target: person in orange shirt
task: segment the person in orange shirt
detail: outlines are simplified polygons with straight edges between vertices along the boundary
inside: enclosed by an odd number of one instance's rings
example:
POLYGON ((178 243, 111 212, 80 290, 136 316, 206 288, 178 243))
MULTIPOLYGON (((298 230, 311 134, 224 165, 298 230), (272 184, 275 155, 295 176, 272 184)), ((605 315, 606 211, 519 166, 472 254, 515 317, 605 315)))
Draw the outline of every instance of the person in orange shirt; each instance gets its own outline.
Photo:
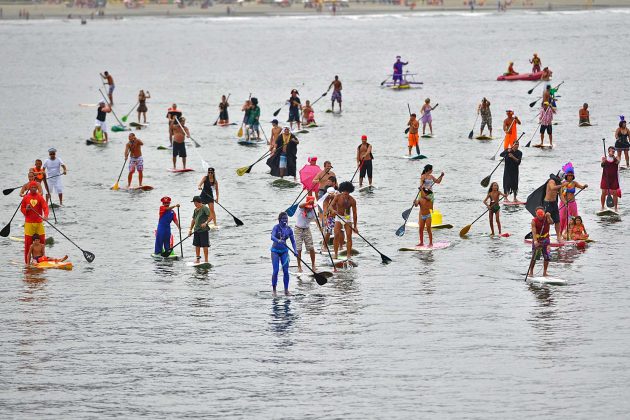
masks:
POLYGON ((588 109, 588 103, 584 103, 582 108, 579 111, 579 124, 582 125, 590 125, 590 113, 588 109))
POLYGON ((24 253, 25 263, 29 264, 28 257, 29 251, 31 248, 33 234, 38 234, 42 243, 45 243, 45 232, 43 224, 43 220, 47 220, 49 212, 49 208, 45 199, 38 191, 38 186, 37 182, 33 181, 29 183, 29 191, 22 199, 20 210, 25 217, 24 230, 24 253))
POLYGON ((503 129, 505 133, 504 146, 504 150, 506 150, 514 144, 518 137, 517 132, 517 124, 520 125, 521 121, 515 116, 513 110, 506 110, 507 117, 503 123, 503 129))
POLYGON ((411 156, 412 147, 415 147, 418 155, 420 155, 420 152, 418 144, 419 138, 418 129, 419 131, 419 122, 416 117, 417 117, 415 113, 410 115, 410 119, 407 125, 409 126, 408 141, 408 155, 411 156))

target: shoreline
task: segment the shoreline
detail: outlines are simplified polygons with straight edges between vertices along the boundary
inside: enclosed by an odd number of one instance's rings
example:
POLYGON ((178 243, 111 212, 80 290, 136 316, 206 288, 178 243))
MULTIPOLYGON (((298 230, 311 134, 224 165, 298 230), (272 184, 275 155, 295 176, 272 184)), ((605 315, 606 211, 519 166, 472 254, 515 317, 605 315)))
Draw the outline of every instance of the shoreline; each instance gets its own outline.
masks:
MULTIPOLYGON (((91 8, 69 7, 64 4, 0 4, 0 20, 83 19, 117 19, 137 17, 179 17, 183 18, 198 17, 267 17, 286 16, 290 17, 311 16, 333 16, 330 5, 325 6, 321 12, 311 8, 305 8, 303 4, 297 3, 289 7, 285 7, 269 4, 260 4, 244 3, 227 5, 218 4, 202 9, 199 4, 180 8, 173 4, 149 4, 136 8, 128 8, 119 2, 107 5, 104 9, 91 8)), ((497 1, 487 0, 483 6, 478 5, 471 11, 471 7, 463 5, 465 0, 444 0, 442 5, 437 6, 427 5, 422 0, 413 6, 380 4, 348 3, 348 6, 339 6, 336 10, 335 16, 380 15, 449 12, 481 12, 481 13, 498 12, 497 1)), ((613 8, 630 8, 630 2, 622 0, 512 0, 512 4, 508 6, 506 12, 517 11, 572 11, 603 10, 613 8)))

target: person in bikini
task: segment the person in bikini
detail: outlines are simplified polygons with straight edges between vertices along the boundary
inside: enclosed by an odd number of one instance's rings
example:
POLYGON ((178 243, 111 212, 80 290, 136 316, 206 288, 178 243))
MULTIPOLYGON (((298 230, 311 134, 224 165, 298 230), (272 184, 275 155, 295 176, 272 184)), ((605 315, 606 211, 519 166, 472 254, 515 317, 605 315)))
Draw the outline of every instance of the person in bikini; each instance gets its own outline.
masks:
POLYGON ((623 151, 626 163, 626 168, 630 168, 629 152, 630 148, 630 130, 627 128, 625 118, 621 115, 621 119, 615 132, 615 140, 616 138, 615 146, 617 153, 617 158, 621 163, 621 157, 623 151))
MULTIPOLYGON (((322 218, 322 227, 324 231, 324 245, 321 249, 328 251, 328 245, 331 235, 333 235, 335 226, 335 216, 334 211, 330 206, 337 193, 337 191, 334 186, 329 186, 326 191, 326 197, 321 205, 323 210, 319 213, 322 218)), ((328 179, 330 183, 334 179, 335 184, 337 180, 333 177, 328 179)), ((340 234, 343 240, 343 235, 341 232, 340 234)))
POLYGON ((339 193, 334 198, 330 204, 329 209, 333 211, 335 216, 334 239, 333 245, 334 247, 334 259, 338 258, 338 252, 341 245, 342 231, 342 226, 346 236, 346 240, 347 258, 350 259, 352 250, 352 231, 358 232, 357 225, 358 221, 356 201, 350 194, 354 191, 354 187, 351 182, 345 181, 340 184, 338 189, 339 193))
POLYGON ((581 216, 576 216, 573 220, 573 224, 570 229, 570 240, 588 240, 589 236, 585 229, 581 216))
POLYGON ((501 231, 502 229, 500 219, 500 211, 501 207, 499 203, 501 196, 505 199, 507 198, 507 194, 502 193, 499 189, 499 184, 496 182, 492 182, 489 188, 487 195, 483 201, 484 205, 488 208, 489 220, 491 231, 491 235, 495 235, 494 229, 493 216, 495 217, 498 229, 499 235, 501 235, 501 231))
POLYGON ((45 256, 45 244, 41 242, 40 237, 37 233, 32 236, 32 243, 30 246, 27 257, 27 264, 31 264, 35 265, 39 263, 47 261, 52 262, 62 262, 68 259, 68 256, 66 255, 60 259, 52 258, 45 256))
POLYGON ((575 181, 575 175, 574 168, 571 162, 569 162, 561 168, 565 174, 565 182, 562 183, 562 187, 560 190, 560 201, 561 201, 559 209, 560 219, 560 230, 561 234, 567 236, 564 238, 568 240, 569 233, 568 223, 571 218, 578 216, 578 209, 575 197, 577 188, 581 190, 587 188, 589 184, 581 184, 575 181))
POLYGON ((431 211, 433 210, 434 196, 432 188, 434 184, 440 184, 444 176, 443 171, 438 178, 432 176, 433 166, 427 163, 424 168, 420 177, 419 198, 414 201, 414 206, 419 206, 420 208, 418 225, 419 223, 419 238, 420 242, 416 246, 424 246, 424 229, 426 226, 429 240, 429 247, 433 246, 431 223, 431 211))

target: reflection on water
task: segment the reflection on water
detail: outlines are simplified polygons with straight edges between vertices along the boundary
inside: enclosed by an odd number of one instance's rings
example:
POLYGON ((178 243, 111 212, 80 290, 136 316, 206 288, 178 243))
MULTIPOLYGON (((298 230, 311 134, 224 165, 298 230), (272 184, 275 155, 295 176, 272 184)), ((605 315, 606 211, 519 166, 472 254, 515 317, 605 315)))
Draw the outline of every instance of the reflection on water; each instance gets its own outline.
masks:
MULTIPOLYGON (((290 331, 294 323, 297 319, 297 316, 292 312, 291 305, 292 301, 291 297, 283 297, 279 296, 272 299, 272 305, 270 317, 271 317, 269 326, 271 331, 280 336, 286 337, 290 331)), ((279 343, 280 348, 293 345, 294 341, 286 339, 279 343)))

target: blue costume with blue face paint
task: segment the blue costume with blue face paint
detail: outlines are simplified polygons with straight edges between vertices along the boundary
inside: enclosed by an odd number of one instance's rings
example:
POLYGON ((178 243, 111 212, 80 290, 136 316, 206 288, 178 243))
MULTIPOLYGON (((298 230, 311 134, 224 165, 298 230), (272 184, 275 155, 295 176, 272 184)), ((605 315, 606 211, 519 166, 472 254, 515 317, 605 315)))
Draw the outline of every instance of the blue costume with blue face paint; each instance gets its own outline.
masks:
POLYGON ((154 251, 156 255, 169 249, 171 244, 171 231, 170 226, 173 221, 177 223, 177 218, 173 210, 165 210, 169 207, 163 206, 160 209, 160 216, 159 220, 156 234, 154 251))
POLYGON ((285 215, 279 219, 279 223, 272 228, 271 239, 273 242, 271 249, 271 254, 273 271, 272 276, 272 286, 275 291, 276 288, 280 266, 282 264, 284 288, 287 292, 289 283, 289 250, 285 241, 290 240, 292 245, 293 250, 296 254, 296 245, 292 229, 288 225, 288 216, 285 215))

